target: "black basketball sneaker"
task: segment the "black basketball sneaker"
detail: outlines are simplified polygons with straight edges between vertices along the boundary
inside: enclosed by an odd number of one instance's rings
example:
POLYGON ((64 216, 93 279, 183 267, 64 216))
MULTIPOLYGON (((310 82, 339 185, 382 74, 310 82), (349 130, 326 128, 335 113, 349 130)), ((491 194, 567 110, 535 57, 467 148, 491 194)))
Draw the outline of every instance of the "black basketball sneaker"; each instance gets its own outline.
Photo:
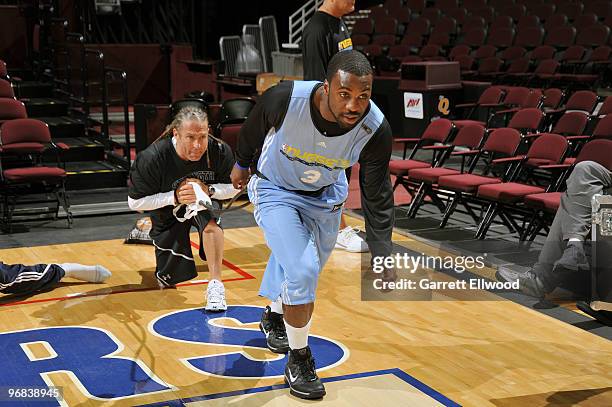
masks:
POLYGON ((314 357, 313 359, 310 348, 308 346, 304 348, 295 350, 290 350, 288 356, 288 361, 285 370, 285 382, 289 385, 291 394, 299 398, 306 399, 321 399, 326 393, 325 388, 316 373, 314 357))
POLYGON ((268 305, 262 315, 261 321, 259 326, 261 331, 266 335, 267 346, 272 352, 285 354, 289 351, 289 344, 285 326, 282 314, 272 312, 270 307, 268 305))

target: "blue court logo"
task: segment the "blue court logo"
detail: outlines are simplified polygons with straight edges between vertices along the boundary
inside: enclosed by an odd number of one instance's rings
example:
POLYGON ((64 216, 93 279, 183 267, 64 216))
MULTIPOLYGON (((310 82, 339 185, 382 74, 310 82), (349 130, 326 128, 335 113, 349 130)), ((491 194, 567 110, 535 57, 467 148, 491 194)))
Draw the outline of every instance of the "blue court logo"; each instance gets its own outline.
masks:
MULTIPOLYGON (((0 334, 0 349, 4 350, 0 363, 0 388, 45 388, 51 384, 47 374, 57 372, 68 373, 82 393, 91 398, 105 401, 170 390, 170 386, 156 376, 142 361, 122 356, 114 356, 124 350, 124 345, 120 342, 108 331, 90 327, 52 327, 0 334), (45 348, 48 355, 38 357, 30 350, 33 345, 45 348)), ((54 401, 35 404, 40 406, 47 405, 60 405, 54 401)))
MULTIPOLYGON (((0 388, 44 388, 53 384, 48 375, 55 372, 68 373, 79 390, 89 398, 106 401, 175 390, 169 382, 159 377, 141 360, 125 356, 116 356, 124 352, 125 346, 110 332, 99 328, 82 326, 65 326, 0 333, 0 347, 3 355, 0 359, 0 388)), ((179 353, 182 347, 189 346, 189 354, 193 355, 193 346, 202 347, 202 356, 180 359, 186 368, 198 374, 213 375, 230 379, 246 379, 283 376, 286 355, 276 355, 274 359, 254 357, 248 350, 266 351, 269 358, 264 335, 256 328, 242 326, 259 322, 263 307, 243 306, 229 306, 225 313, 208 314, 201 308, 178 311, 161 316, 149 324, 149 330, 155 335, 169 341, 178 342, 188 345, 172 346, 174 352, 179 353), (227 346, 227 352, 212 351, 205 346, 227 346), (232 327, 227 326, 228 320, 232 321, 232 327)), ((319 370, 329 369, 343 362, 349 355, 348 349, 341 344, 330 339, 311 335, 309 342, 319 370)), ((54 401, 37 405, 60 405, 54 401)))
MULTIPOLYGON (((161 317, 151 322, 149 328, 154 334, 169 340, 205 345, 223 345, 230 348, 230 352, 181 360, 191 369, 206 374, 231 378, 253 378, 283 376, 287 355, 277 355, 276 359, 256 359, 243 348, 267 350, 266 339, 258 328, 227 327, 221 324, 222 319, 230 319, 239 326, 259 322, 263 311, 263 307, 243 306, 229 306, 227 312, 211 314, 200 308, 175 312, 161 317)), ((348 349, 339 343, 323 337, 309 335, 309 345, 315 357, 317 370, 325 370, 344 362, 348 356, 348 349)))

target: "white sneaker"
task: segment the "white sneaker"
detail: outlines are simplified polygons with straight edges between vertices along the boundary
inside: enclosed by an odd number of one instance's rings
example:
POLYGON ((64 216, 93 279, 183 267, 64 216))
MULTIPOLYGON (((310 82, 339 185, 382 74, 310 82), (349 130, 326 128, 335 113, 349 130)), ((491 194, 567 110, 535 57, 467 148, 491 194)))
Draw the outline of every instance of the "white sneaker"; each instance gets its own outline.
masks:
POLYGON ((358 235, 359 229, 349 226, 339 231, 335 247, 349 252, 359 253, 368 251, 368 246, 366 242, 358 235))
POLYGON ((209 281, 207 292, 207 304, 205 308, 206 311, 227 311, 227 306, 225 298, 225 289, 223 283, 220 281, 215 279, 209 281))

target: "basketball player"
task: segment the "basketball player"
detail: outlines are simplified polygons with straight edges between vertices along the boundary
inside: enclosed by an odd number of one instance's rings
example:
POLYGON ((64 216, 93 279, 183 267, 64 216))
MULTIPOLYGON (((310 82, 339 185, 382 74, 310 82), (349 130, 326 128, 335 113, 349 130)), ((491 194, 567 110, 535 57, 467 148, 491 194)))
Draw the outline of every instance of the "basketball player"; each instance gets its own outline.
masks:
MULTIPOLYGON (((325 0, 321 6, 313 15, 304 29, 302 40, 302 53, 304 64, 304 80, 324 81, 326 76, 326 69, 333 55, 340 51, 352 49, 352 41, 347 28, 342 19, 343 16, 354 11, 354 0, 325 0)), ((342 215, 340 227, 335 248, 351 252, 368 252, 367 244, 358 233, 358 229, 350 227, 346 224, 344 215, 342 215)), ((350 183, 351 173, 351 168, 346 168, 346 178, 350 183)))
POLYGON ((100 265, 89 266, 75 263, 47 264, 26 265, 20 264, 6 264, 0 261, 0 292, 8 294, 27 295, 53 288, 57 283, 65 277, 73 278, 78 280, 96 283, 100 283, 106 280, 111 276, 111 271, 100 265))
POLYGON ((255 151, 261 149, 257 170, 248 183, 249 196, 255 207, 254 217, 262 229, 271 252, 259 292, 273 302, 263 313, 260 328, 266 335, 269 348, 276 353, 290 352, 284 375, 292 394, 300 398, 313 399, 324 397, 325 390, 316 373, 314 361, 307 341, 319 275, 335 245, 340 219, 340 210, 348 194, 348 184, 344 170, 359 161, 361 190, 366 226, 366 238, 373 256, 388 256, 391 251, 391 234, 394 220, 392 188, 388 168, 392 147, 392 137, 390 126, 377 106, 370 100, 373 78, 371 65, 362 53, 351 50, 335 54, 329 65, 325 82, 307 81, 284 82, 268 90, 260 99, 240 131, 237 158, 231 177, 236 188, 246 185, 255 151))
POLYGON ((227 200, 229 196, 221 196, 210 185, 230 182, 230 174, 234 161, 233 154, 228 145, 210 136, 207 114, 197 107, 185 107, 180 110, 159 139, 138 155, 131 169, 128 202, 131 209, 141 211, 150 211, 152 225, 150 236, 155 247, 156 259, 156 276, 161 287, 171 287, 179 283, 196 277, 197 273, 191 249, 189 233, 192 226, 196 228, 200 237, 200 257, 207 262, 210 273, 210 280, 208 285, 206 311, 223 311, 227 309, 224 286, 221 280, 221 269, 223 254, 223 232, 220 226, 220 219, 208 210, 197 211, 194 216, 187 219, 187 207, 196 203, 196 187, 208 197, 227 200))

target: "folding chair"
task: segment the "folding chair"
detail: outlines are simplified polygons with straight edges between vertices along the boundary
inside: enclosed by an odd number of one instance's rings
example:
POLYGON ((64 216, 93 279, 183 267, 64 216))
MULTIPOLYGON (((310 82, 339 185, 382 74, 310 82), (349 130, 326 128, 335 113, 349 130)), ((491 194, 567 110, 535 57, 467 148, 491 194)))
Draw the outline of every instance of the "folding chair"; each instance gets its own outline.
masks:
POLYGON ((417 168, 427 168, 437 166, 442 154, 434 149, 428 149, 433 152, 431 161, 429 162, 415 159, 415 155, 420 151, 428 151, 425 147, 433 145, 436 143, 446 143, 449 139, 452 133, 454 127, 451 121, 446 119, 439 119, 430 123, 423 133, 420 138, 398 138, 394 141, 404 143, 404 151, 402 160, 391 160, 389 164, 390 173, 397 177, 393 189, 402 184, 410 194, 411 192, 405 178, 408 174, 410 170, 417 168), (407 146, 410 142, 415 144, 408 158, 406 159, 407 146))
POLYGON ((428 148, 440 150, 445 154, 441 160, 441 166, 430 168, 422 168, 412 169, 408 174, 409 181, 418 186, 417 191, 412 200, 410 206, 408 213, 408 217, 413 218, 424 201, 425 197, 429 196, 436 205, 443 211, 445 207, 434 191, 435 185, 440 177, 446 175, 454 175, 463 173, 467 165, 466 158, 471 158, 465 152, 472 152, 480 147, 485 137, 485 128, 477 124, 463 126, 458 132, 451 144, 432 146, 428 148), (443 165, 451 155, 461 156, 462 160, 461 168, 458 170, 443 165), (468 148, 467 149, 454 152, 456 147, 468 148))
POLYGON ((43 122, 32 119, 15 119, 2 124, 0 138, 2 145, 0 151, 0 194, 2 198, 2 225, 10 232, 12 228, 12 219, 16 204, 33 204, 55 202, 55 208, 50 208, 44 213, 51 214, 56 220, 60 204, 66 213, 68 226, 72 226, 72 218, 65 190, 66 171, 62 168, 61 151, 69 149, 65 144, 53 142, 47 125, 43 122), (41 164, 43 153, 49 150, 55 151, 57 155, 57 168, 41 164), (46 198, 26 199, 22 198, 34 194, 44 194, 46 198), (48 198, 51 194, 55 198, 48 198))
POLYGON ((498 86, 491 86, 484 91, 480 96, 477 102, 473 103, 469 103, 457 104, 455 107, 455 112, 459 109, 470 109, 467 115, 462 119, 452 121, 459 128, 468 124, 478 124, 485 125, 486 121, 472 120, 473 115, 483 109, 485 116, 488 120, 490 113, 490 109, 501 106, 501 102, 505 94, 504 90, 498 86))
POLYGON ((462 152, 461 154, 473 157, 466 173, 451 175, 443 175, 438 178, 438 191, 450 191, 451 195, 446 205, 443 217, 439 227, 444 227, 460 202, 477 224, 479 219, 468 203, 468 198, 476 193, 480 185, 503 182, 510 174, 508 168, 504 168, 501 175, 489 175, 494 165, 492 161, 500 157, 511 157, 515 155, 521 143, 521 135, 518 130, 509 128, 500 128, 492 131, 481 149, 462 152), (478 174, 474 173, 481 160, 483 165, 478 174))
POLYGON ((561 89, 555 88, 549 88, 544 90, 543 91, 543 106, 542 104, 543 111, 547 113, 554 110, 558 109, 561 103, 565 96, 565 93, 561 89))
POLYGON ((516 182, 525 170, 544 169, 549 165, 560 164, 568 148, 568 142, 564 137, 556 134, 542 133, 531 145, 526 155, 493 160, 494 164, 514 162, 514 167, 509 178, 506 182, 479 186, 475 197, 489 203, 479 224, 475 235, 476 239, 484 239, 490 226, 497 215, 499 215, 504 224, 512 231, 518 231, 522 237, 524 228, 520 227, 512 217, 510 212, 517 211, 517 205, 522 202, 524 197, 530 194, 546 192, 555 185, 552 183, 547 187, 516 182))

